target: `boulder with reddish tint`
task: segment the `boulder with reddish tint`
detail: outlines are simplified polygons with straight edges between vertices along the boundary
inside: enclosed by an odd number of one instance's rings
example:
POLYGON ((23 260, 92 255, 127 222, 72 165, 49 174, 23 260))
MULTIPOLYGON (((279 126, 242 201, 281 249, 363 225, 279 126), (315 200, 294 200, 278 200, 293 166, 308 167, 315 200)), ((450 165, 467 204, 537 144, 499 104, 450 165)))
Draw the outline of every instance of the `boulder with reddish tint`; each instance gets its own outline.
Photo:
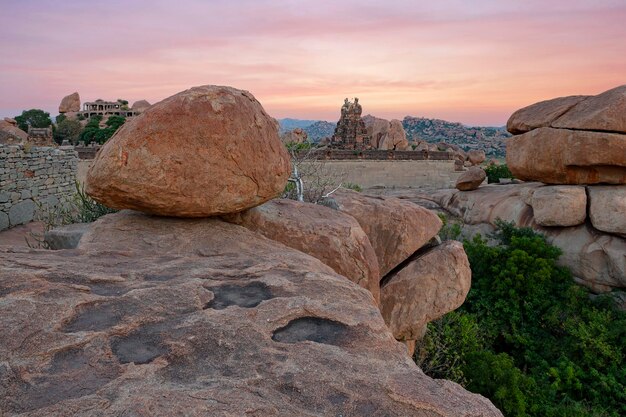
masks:
POLYGON ((622 85, 598 95, 590 97, 581 101, 566 112, 560 117, 551 123, 551 126, 555 128, 626 133, 626 85, 622 85))
POLYGON ((28 134, 22 130, 17 126, 17 122, 13 119, 7 118, 2 119, 4 120, 0 120, 0 144, 19 144, 25 142, 28 138, 28 134))
POLYGON ((301 128, 296 128, 292 130, 285 133, 281 137, 281 141, 286 144, 293 143, 304 143, 308 141, 308 134, 301 128))
POLYGON ((215 219, 172 219, 122 212, 97 221, 89 244, 78 250, 47 251, 43 250, 0 251, 0 415, 99 417, 129 415, 141 417, 180 416, 435 416, 502 416, 489 401, 450 382, 428 378, 406 355, 406 348, 393 339, 368 291, 345 279, 316 259, 238 226, 215 219))
POLYGON ((81 109, 81 103, 79 94, 76 92, 64 97, 61 102, 58 109, 59 113, 79 112, 81 109))
POLYGON ((551 184, 595 184, 599 183, 620 184, 626 184, 626 135, 610 133, 558 129, 543 127, 509 139, 507 143, 506 161, 510 170, 515 177, 522 180, 540 181, 551 184))
POLYGON ((587 188, 589 195, 589 215, 591 222, 596 229, 606 232, 618 234, 626 237, 626 186, 589 186, 587 188))
POLYGON ((384 319, 396 339, 401 340, 420 340, 424 334, 428 323, 459 307, 464 302, 471 285, 471 271, 468 259, 460 242, 454 241, 448 241, 440 245, 429 249, 422 254, 417 254, 415 258, 410 260, 403 268, 386 278, 381 289, 381 311, 384 319))
POLYGON ((144 100, 139 100, 135 102, 134 102, 131 108, 133 111, 141 113, 151 106, 151 105, 148 101, 144 100))
POLYGON ((536 103, 518 110, 512 114, 507 123, 507 130, 513 134, 520 134, 542 127, 550 127, 552 122, 576 105, 590 96, 569 96, 552 99, 536 103))
POLYGON ((461 174, 457 180, 455 186, 458 190, 463 191, 469 191, 477 189, 484 181, 486 179, 486 175, 485 171, 481 168, 476 166, 472 166, 466 171, 461 174))
POLYGON ((371 140, 371 144, 374 149, 389 150, 409 150, 409 144, 401 121, 394 119, 390 121, 370 115, 367 115, 362 119, 367 129, 367 133, 371 140))
POLYGON ((264 111, 260 103, 248 92, 221 86, 200 86, 184 91, 153 105, 140 115, 127 121, 101 149, 87 175, 86 192, 96 200, 112 208, 130 208, 152 214, 182 217, 202 217, 237 212, 263 203, 276 196, 283 190, 290 172, 289 155, 280 141, 274 120, 264 111))
POLYGON ((531 204, 536 223, 542 226, 574 226, 583 224, 587 216, 587 195, 584 187, 580 186, 547 186, 538 188, 532 195, 531 204))
POLYGON ((339 205, 339 209, 355 218, 368 236, 376 254, 380 268, 380 277, 384 276, 424 245, 437 234, 443 223, 434 212, 411 203, 394 198, 369 196, 353 191, 341 189, 332 195, 339 205))
POLYGON ((479 165, 485 161, 486 159, 486 155, 484 151, 485 150, 470 150, 467 154, 467 158, 469 162, 473 165, 479 165))
POLYGON ((380 272, 375 252, 367 236, 357 221, 351 216, 324 206, 284 199, 282 200, 273 200, 255 208, 234 215, 224 216, 225 220, 241 225, 266 237, 308 254, 320 260, 341 275, 369 290, 378 303, 380 290, 380 272))

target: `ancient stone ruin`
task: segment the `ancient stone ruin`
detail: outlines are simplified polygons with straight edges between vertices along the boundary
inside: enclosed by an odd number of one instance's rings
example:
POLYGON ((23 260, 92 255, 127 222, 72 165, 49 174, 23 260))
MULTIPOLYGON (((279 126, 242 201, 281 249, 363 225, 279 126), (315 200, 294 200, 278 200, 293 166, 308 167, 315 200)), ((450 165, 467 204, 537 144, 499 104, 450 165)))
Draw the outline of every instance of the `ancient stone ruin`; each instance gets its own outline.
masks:
POLYGON ((352 103, 346 98, 341 109, 341 116, 338 122, 330 142, 330 147, 342 149, 348 149, 363 150, 371 148, 371 138, 368 134, 365 124, 361 117, 362 111, 362 107, 356 97, 352 103))

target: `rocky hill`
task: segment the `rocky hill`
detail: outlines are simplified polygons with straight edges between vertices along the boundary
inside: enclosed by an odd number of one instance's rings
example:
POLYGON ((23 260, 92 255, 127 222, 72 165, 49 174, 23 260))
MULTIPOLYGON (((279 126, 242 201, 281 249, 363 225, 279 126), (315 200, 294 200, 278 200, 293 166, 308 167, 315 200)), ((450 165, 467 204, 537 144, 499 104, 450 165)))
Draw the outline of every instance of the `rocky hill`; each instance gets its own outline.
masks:
POLYGON ((313 124, 317 122, 317 120, 308 120, 289 118, 285 118, 281 119, 277 119, 279 123, 279 133, 282 134, 286 132, 290 131, 296 128, 304 128, 313 124))
POLYGON ((444 120, 407 116, 403 120, 403 126, 410 141, 415 142, 421 140, 432 143, 444 142, 457 145, 466 151, 474 149, 483 150, 487 156, 496 157, 504 157, 506 140, 511 136, 507 131, 505 127, 469 127, 459 123, 449 122, 444 120))

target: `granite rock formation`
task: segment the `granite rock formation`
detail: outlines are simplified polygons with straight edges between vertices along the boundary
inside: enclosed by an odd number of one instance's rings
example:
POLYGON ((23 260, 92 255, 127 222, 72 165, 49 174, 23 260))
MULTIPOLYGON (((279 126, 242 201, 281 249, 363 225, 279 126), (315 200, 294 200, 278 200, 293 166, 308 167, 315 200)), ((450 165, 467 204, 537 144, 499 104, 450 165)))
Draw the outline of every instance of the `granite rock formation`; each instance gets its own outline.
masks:
POLYGON ((0 144, 17 144, 25 142, 28 138, 28 134, 22 130, 17 126, 17 122, 13 119, 9 118, 5 118, 2 120, 0 120, 0 144))
POLYGON ((144 100, 138 100, 132 104, 131 109, 136 112, 140 113, 144 111, 150 107, 151 105, 148 101, 144 100))
POLYGON ((554 184, 626 184, 626 84, 596 96, 572 96, 541 102, 517 111, 511 117, 507 125, 512 133, 523 133, 508 140, 506 157, 508 167, 516 178, 554 184))
POLYGON ((486 179, 486 175, 485 171, 481 168, 477 166, 472 166, 466 171, 461 174, 457 180, 455 186, 457 190, 464 191, 469 191, 477 189, 486 179))
POLYGON ((587 216, 587 196, 585 187, 579 186, 574 186, 563 185, 559 186, 551 186, 541 187, 534 192, 530 201, 533 211, 534 218, 536 223, 542 226, 564 226, 562 227, 576 226, 584 223, 587 216))
POLYGON ((341 276, 317 259, 236 225, 213 219, 163 218, 125 211, 99 219, 81 239, 80 249, 56 251, 16 250, 0 249, 0 333, 0 357, 0 412, 6 415, 53 416, 80 415, 84 417, 129 414, 140 416, 204 415, 309 416, 327 415, 410 416, 502 416, 488 400, 448 381, 429 379, 406 355, 406 348, 394 340, 368 292, 341 276))
POLYGON ((410 150, 410 146, 408 141, 401 121, 396 119, 389 121, 385 119, 375 117, 371 115, 365 115, 362 119, 367 129, 367 135, 371 138, 370 140, 371 148, 385 150, 410 150))
POLYGON ((285 144, 294 143, 298 144, 308 142, 308 133, 301 128, 296 128, 281 135, 281 141, 285 144))
POLYGON ((229 87, 203 86, 183 91, 152 106, 140 115, 126 122, 101 149, 87 175, 86 192, 96 200, 112 208, 130 208, 153 214, 184 217, 201 217, 236 212, 261 204, 278 195, 283 190, 290 172, 290 161, 288 153, 280 141, 274 119, 267 115, 260 104, 250 93, 229 87))
POLYGON ((60 114, 67 113, 73 113, 81 111, 81 104, 80 97, 77 91, 65 97, 60 102, 58 110, 60 114))

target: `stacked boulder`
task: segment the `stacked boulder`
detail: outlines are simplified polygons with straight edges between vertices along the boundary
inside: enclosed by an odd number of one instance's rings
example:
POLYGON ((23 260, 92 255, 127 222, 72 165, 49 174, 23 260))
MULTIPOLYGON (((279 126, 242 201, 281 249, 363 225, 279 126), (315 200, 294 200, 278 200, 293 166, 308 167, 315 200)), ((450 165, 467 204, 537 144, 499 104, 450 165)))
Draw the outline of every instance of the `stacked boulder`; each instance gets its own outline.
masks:
POLYGON ((391 121, 370 115, 366 115, 362 119, 367 130, 367 134, 371 139, 370 145, 373 149, 388 150, 397 150, 401 151, 410 150, 410 146, 408 141, 401 121, 396 119, 391 120, 391 121))
POLYGON ((192 88, 156 104, 128 122, 103 146, 87 176, 87 192, 102 204, 125 210, 102 217, 86 229, 76 250, 18 254, 0 250, 0 298, 0 333, 0 352, 6 352, 6 373, 0 365, 0 386, 5 387, 0 414, 59 415, 65 412, 90 416, 128 412, 139 415, 369 415, 414 416, 423 415, 502 416, 489 401, 453 383, 428 379, 406 355, 408 350, 395 340, 401 340, 411 349, 428 322, 461 305, 469 289, 470 269, 461 244, 436 244, 441 221, 433 212, 400 200, 365 196, 342 190, 334 195, 338 209, 276 198, 282 192, 290 172, 290 161, 274 122, 250 93, 227 87, 205 86, 192 88), (32 340, 24 345, 24 333, 32 340))
POLYGON ((599 293, 626 289, 626 84, 595 96, 570 96, 541 102, 518 110, 508 119, 507 128, 514 136, 508 140, 506 158, 507 164, 513 175, 527 183, 484 187, 470 193, 441 191, 428 196, 446 210, 460 217, 464 222, 483 233, 490 230, 498 219, 514 222, 517 226, 530 226, 544 234, 549 242, 559 247, 563 253, 559 261, 573 272, 576 281, 599 293))

